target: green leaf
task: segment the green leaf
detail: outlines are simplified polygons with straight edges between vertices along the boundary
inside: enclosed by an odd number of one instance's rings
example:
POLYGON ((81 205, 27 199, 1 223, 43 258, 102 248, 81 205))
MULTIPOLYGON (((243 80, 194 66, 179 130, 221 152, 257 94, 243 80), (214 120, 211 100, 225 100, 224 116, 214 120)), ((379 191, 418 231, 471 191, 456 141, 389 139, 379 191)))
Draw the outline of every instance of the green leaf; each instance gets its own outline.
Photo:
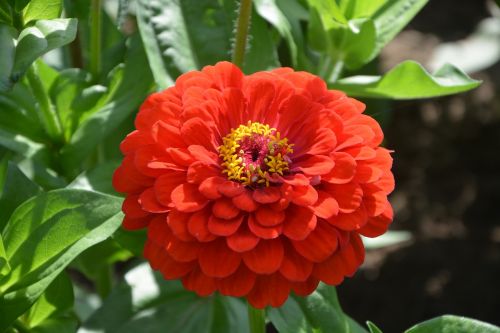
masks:
POLYGON ((268 308, 268 315, 271 321, 280 333, 328 333, 332 332, 339 333, 369 333, 349 317, 343 313, 337 298, 335 287, 329 286, 324 284, 320 284, 314 293, 304 298, 300 297, 293 298, 289 298, 285 304, 280 308, 268 308))
POLYGON ((279 66, 279 61, 275 46, 269 29, 266 22, 260 17, 256 15, 253 15, 250 29, 250 33, 252 37, 247 48, 243 69, 244 73, 253 73, 257 71, 268 70, 279 66))
POLYGON ((370 17, 383 5, 388 1, 384 0, 341 0, 337 2, 339 2, 339 6, 343 14, 347 19, 362 18, 370 17))
POLYGON ((28 24, 30 22, 36 20, 48 20, 57 18, 60 16, 62 9, 62 0, 31 0, 28 5, 24 8, 23 13, 24 24, 28 24))
POLYGON ((276 2, 276 0, 254 0, 256 10, 260 16, 261 16, 274 26, 278 31, 282 37, 286 40, 289 49, 293 67, 296 67, 298 62, 298 55, 297 46, 294 39, 292 31, 292 26, 276 2))
POLYGON ((0 128, 0 146, 3 146, 13 151, 18 153, 23 156, 29 158, 35 158, 46 161, 48 152, 45 146, 26 137, 17 133, 6 131, 0 128))
POLYGON ((375 324, 369 321, 367 321, 367 325, 370 331, 370 333, 383 333, 375 324))
POLYGON ((6 180, 0 195, 0 232, 3 230, 13 211, 22 203, 32 197, 41 192, 41 188, 25 176, 23 172, 19 170, 15 163, 9 162, 7 167, 6 180))
POLYGON ((116 160, 114 161, 110 161, 99 165, 93 169, 85 171, 76 178, 74 179, 72 183, 68 185, 68 188, 80 189, 96 191, 111 194, 115 194, 116 192, 113 187, 111 180, 114 172, 119 165, 120 165, 120 161, 116 160))
POLYGON ((3 22, 10 26, 12 25, 12 21, 11 8, 8 3, 7 1, 1 1, 0 4, 0 22, 3 22))
POLYGON ((55 318, 56 317, 62 315, 72 309, 74 301, 74 296, 72 282, 64 272, 59 275, 56 278, 48 287, 45 291, 29 310, 25 323, 31 328, 38 326, 51 317, 55 318))
POLYGON ((163 89, 173 84, 173 80, 180 74, 191 70, 200 69, 204 66, 228 59, 230 54, 230 40, 232 36, 232 27, 235 6, 233 1, 225 1, 224 5, 220 1, 202 0, 138 0, 137 9, 139 28, 153 74, 159 88, 163 89), (223 7, 227 2, 232 9, 227 10, 223 7))
POLYGON ((15 135, 20 135, 36 142, 47 142, 47 136, 42 126, 38 116, 35 101, 30 91, 22 84, 17 84, 9 92, 3 93, 0 92, 0 128, 15 135))
POLYGON ((84 323, 78 333, 107 332, 134 333, 138 332, 159 333, 179 332, 188 333, 248 333, 248 321, 245 303, 238 299, 216 295, 209 297, 202 298, 184 289, 179 281, 166 281, 158 272, 153 272, 148 264, 144 263, 125 274, 125 283, 114 289, 112 293, 104 302, 102 306, 84 323))
POLYGON ((73 41, 76 37, 77 19, 54 19, 52 20, 37 20, 34 26, 24 29, 19 35, 14 64, 11 79, 13 82, 17 82, 27 69, 37 58, 51 50, 65 45, 73 41))
POLYGON ((64 131, 65 138, 69 141, 73 133, 76 129, 82 112, 80 108, 80 101, 78 98, 84 89, 90 85, 91 75, 80 69, 74 68, 66 69, 60 72, 57 78, 50 88, 50 96, 58 112, 64 131))
POLYGON ((97 145, 129 116, 145 98, 152 85, 152 79, 150 71, 148 69, 147 59, 139 39, 137 35, 130 39, 129 49, 125 65, 122 79, 116 89, 111 89, 110 95, 107 98, 108 102, 81 122, 71 139, 70 143, 63 148, 61 152, 61 158, 65 168, 72 172, 80 167, 82 162, 93 150, 97 145))
POLYGON ((34 327, 35 328, 30 329, 30 333, 55 333, 53 332, 62 333, 75 333, 78 326, 78 319, 71 316, 66 317, 49 318, 38 326, 34 327))
POLYGON ((11 268, 7 259, 4 246, 3 244, 3 240, 1 234, 0 235, 0 279, 5 276, 10 272, 11 268))
POLYGON ((12 84, 10 78, 12 70, 14 65, 15 53, 15 42, 16 30, 6 24, 0 23, 0 86, 0 91, 4 91, 9 90, 12 84))
POLYGON ((490 324, 469 318, 450 315, 444 315, 418 324, 405 331, 405 333, 477 333, 500 333, 500 328, 490 324))
POLYGON ((120 228, 114 233, 113 238, 122 248, 126 249, 138 257, 142 257, 144 250, 144 245, 147 239, 147 232, 145 229, 130 231, 120 228))
POLYGON ((482 82, 472 79, 459 69, 451 65, 446 65, 442 67, 432 75, 427 72, 421 65, 413 61, 406 61, 399 64, 382 76, 356 76, 344 78, 330 85, 331 88, 342 90, 351 96, 364 97, 396 99, 413 99, 434 97, 460 93, 476 88, 482 82))
POLYGON ((15 3, 14 7, 16 12, 21 12, 25 6, 32 0, 11 0, 15 3))
MULTIPOLYGON (((308 33, 310 43, 312 47, 319 51, 323 52, 330 58, 329 61, 333 66, 336 63, 341 62, 346 65, 349 69, 357 69, 369 61, 376 43, 376 31, 374 22, 368 18, 358 18, 347 21, 334 1, 309 0, 310 6, 310 21, 308 33)), ((326 64, 322 64, 321 72, 324 76, 328 77, 332 69, 329 68, 329 64, 327 61, 326 64)))
POLYGON ((426 4, 430 0, 396 0, 392 1, 387 1, 374 13, 372 17, 375 23, 376 30, 377 32, 376 45, 373 52, 372 58, 376 56, 384 46, 396 36, 411 20, 426 4))
POLYGON ((81 253, 88 248, 110 237, 120 225, 123 217, 121 210, 122 198, 81 190, 63 189, 40 194, 24 203, 14 211, 3 233, 3 238, 7 257, 12 269, 9 274, 0 281, 0 331, 6 329, 15 319, 26 311, 41 295, 62 270, 81 253))

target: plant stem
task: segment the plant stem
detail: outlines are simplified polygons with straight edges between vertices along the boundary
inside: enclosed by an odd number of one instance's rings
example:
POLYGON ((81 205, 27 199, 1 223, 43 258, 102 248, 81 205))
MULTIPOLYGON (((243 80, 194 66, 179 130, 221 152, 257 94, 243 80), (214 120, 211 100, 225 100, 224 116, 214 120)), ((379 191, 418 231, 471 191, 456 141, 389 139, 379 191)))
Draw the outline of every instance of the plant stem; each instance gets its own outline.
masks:
POLYGON ((340 77, 344 68, 344 64, 343 60, 337 60, 334 64, 334 65, 329 78, 327 78, 328 80, 328 82, 333 83, 337 81, 340 77))
POLYGON ((265 310, 263 309, 256 309, 249 304, 247 304, 248 312, 250 331, 250 333, 265 333, 265 310))
POLYGON ((49 96, 39 76, 36 62, 29 67, 26 75, 32 91, 39 104, 40 118, 44 126, 47 133, 54 143, 59 143, 64 141, 62 128, 60 119, 50 100, 49 96))
POLYGON ((237 66, 241 68, 243 66, 249 29, 252 10, 252 0, 241 0, 240 4, 238 17, 236 25, 236 32, 234 45, 232 55, 232 62, 237 66))
POLYGON ((90 72, 94 81, 98 79, 100 73, 101 67, 101 25, 102 21, 101 16, 101 0, 92 0, 91 7, 91 21, 90 44, 90 60, 89 64, 90 72))

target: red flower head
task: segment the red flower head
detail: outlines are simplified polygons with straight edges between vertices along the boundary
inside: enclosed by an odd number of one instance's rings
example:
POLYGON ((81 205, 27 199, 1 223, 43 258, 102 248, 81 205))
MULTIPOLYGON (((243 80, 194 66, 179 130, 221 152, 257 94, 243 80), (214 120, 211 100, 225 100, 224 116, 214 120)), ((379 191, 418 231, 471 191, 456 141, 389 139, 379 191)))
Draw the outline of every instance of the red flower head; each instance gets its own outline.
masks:
POLYGON ((309 295, 320 281, 335 285, 354 273, 364 259, 364 248, 359 235, 374 237, 385 232, 394 215, 386 196, 395 188, 391 171, 392 159, 388 150, 379 147, 384 136, 377 122, 362 113, 366 106, 338 91, 328 90, 324 82, 316 76, 286 68, 244 76, 237 67, 227 61, 179 76, 174 87, 150 96, 141 107, 135 122, 136 130, 127 136, 120 146, 125 158, 112 179, 116 190, 127 194, 123 207, 125 218, 123 224, 126 229, 148 228, 148 239, 143 252, 153 268, 160 271, 166 279, 182 279, 184 286, 200 295, 208 295, 216 291, 226 295, 245 297, 254 307, 281 306, 292 290, 299 295, 309 295))

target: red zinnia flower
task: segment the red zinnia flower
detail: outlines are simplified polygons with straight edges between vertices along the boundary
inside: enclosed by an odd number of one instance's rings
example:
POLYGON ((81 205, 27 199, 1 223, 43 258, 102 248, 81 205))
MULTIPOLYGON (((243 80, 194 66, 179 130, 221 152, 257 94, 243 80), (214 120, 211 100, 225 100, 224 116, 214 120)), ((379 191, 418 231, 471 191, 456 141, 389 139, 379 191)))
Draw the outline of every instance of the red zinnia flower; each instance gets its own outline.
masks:
POLYGON ((292 290, 299 295, 307 295, 314 291, 319 281, 335 285, 354 273, 364 258, 364 248, 359 234, 374 237, 385 232, 394 215, 386 196, 395 188, 391 171, 392 159, 388 150, 379 147, 384 136, 377 122, 363 113, 365 105, 339 91, 329 90, 321 79, 313 75, 286 68, 244 76, 237 67, 227 61, 179 76, 174 87, 150 96, 141 107, 135 122, 136 130, 127 136, 120 146, 125 158, 112 179, 116 190, 127 194, 123 207, 125 218, 123 224, 126 229, 148 228, 148 239, 143 252, 153 268, 160 271, 166 279, 182 279, 185 288, 206 296, 216 291, 226 295, 245 297, 254 307, 281 306, 292 290))

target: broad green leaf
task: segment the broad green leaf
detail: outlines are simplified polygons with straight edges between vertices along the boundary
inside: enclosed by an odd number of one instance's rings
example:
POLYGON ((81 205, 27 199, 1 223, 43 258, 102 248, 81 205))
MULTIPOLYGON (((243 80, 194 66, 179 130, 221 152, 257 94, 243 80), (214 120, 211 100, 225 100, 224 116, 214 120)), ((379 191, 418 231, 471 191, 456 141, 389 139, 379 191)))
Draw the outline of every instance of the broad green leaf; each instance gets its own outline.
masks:
POLYGON ((111 295, 104 302, 102 306, 83 324, 77 333, 107 332, 134 333, 138 332, 159 333, 179 332, 188 333, 236 333, 248 333, 248 321, 245 303, 238 299, 216 295, 210 297, 200 298, 193 293, 185 290, 179 281, 165 281, 160 273, 153 272, 148 264, 144 263, 125 274, 125 283, 114 289, 111 295))
POLYGON ((37 142, 44 142, 47 140, 47 136, 39 119, 39 115, 37 113, 36 102, 31 93, 24 84, 17 84, 9 92, 3 93, 0 92, 0 129, 29 138, 30 139, 37 142))
POLYGON ((1 234, 0 235, 0 279, 5 276, 10 272, 11 268, 6 257, 5 249, 3 244, 3 240, 1 234))
POLYGON ((253 15, 250 29, 250 33, 252 37, 249 41, 245 58, 243 69, 244 72, 249 74, 258 71, 267 70, 278 67, 280 66, 275 45, 266 22, 262 18, 257 15, 253 15))
POLYGON ((112 93, 112 95, 107 97, 109 101, 85 119, 79 126, 72 137, 70 143, 63 148, 61 152, 61 158, 65 168, 73 172, 79 168, 82 162, 102 140, 120 125, 139 105, 144 100, 151 88, 152 84, 152 80, 151 73, 148 68, 148 63, 138 36, 134 36, 130 41, 129 49, 123 73, 123 77, 118 86, 112 93))
POLYGON ((8 25, 12 25, 12 21, 11 8, 9 5, 7 1, 1 1, 0 4, 0 22, 6 23, 8 25))
POLYGON ((445 65, 431 75, 419 64, 413 61, 406 61, 399 64, 382 76, 356 76, 344 78, 330 85, 331 88, 342 90, 350 96, 364 97, 398 99, 413 99, 434 97, 460 93, 476 88, 482 82, 472 79, 459 69, 451 65, 445 65))
POLYGON ((70 139, 78 124, 79 119, 82 114, 78 98, 82 91, 90 85, 91 76, 85 71, 75 68, 70 68, 60 72, 57 78, 50 88, 50 96, 56 108, 63 127, 66 140, 70 139))
POLYGON ((13 162, 9 162, 7 167, 6 180, 0 195, 0 232, 3 230, 12 213, 20 204, 41 192, 41 188, 25 176, 13 162))
POLYGON ((477 333, 500 333, 500 328, 490 324, 469 318, 450 315, 445 315, 418 324, 404 332, 407 333, 477 333))
POLYGON ((324 52, 329 59, 321 64, 320 74, 328 78, 333 69, 336 63, 340 62, 350 69, 357 69, 369 61, 372 55, 376 40, 376 31, 374 22, 368 18, 358 18, 347 21, 334 1, 309 0, 310 8, 310 21, 308 33, 310 45, 317 50, 324 52))
POLYGON ((54 318, 65 313, 72 309, 74 301, 74 296, 72 283, 68 276, 64 272, 57 276, 40 297, 33 305, 30 309, 24 322, 31 328, 38 326, 51 317, 54 318))
POLYGON ((341 0, 337 2, 339 2, 339 6, 343 14, 347 19, 362 18, 370 17, 383 5, 388 1, 384 0, 341 0))
POLYGON ((31 329, 30 328, 30 333, 72 333, 76 332, 78 326, 78 322, 77 318, 70 316, 64 316, 66 317, 50 318, 39 325, 31 329))
POLYGON ((343 312, 339 304, 336 293, 335 288, 324 284, 320 284, 314 293, 306 297, 289 298, 285 304, 280 308, 268 308, 268 315, 271 321, 280 333, 328 333, 332 332, 339 333, 368 333, 367 331, 345 314, 343 312))
POLYGON ((74 179, 72 183, 68 185, 68 188, 80 189, 96 191, 110 194, 114 194, 116 193, 112 185, 111 179, 116 168, 120 165, 120 161, 116 160, 114 161, 110 161, 99 165, 93 169, 84 172, 74 179))
POLYGON ((8 327, 15 319, 26 311, 41 295, 62 270, 82 252, 92 246, 103 241, 112 235, 119 226, 123 217, 121 210, 121 198, 111 196, 98 193, 79 190, 63 189, 40 194, 24 203, 14 211, 3 233, 3 238, 7 257, 12 268, 9 274, 0 281, 0 332, 8 327))
POLYGON ((137 4, 137 10, 139 27, 151 68, 156 82, 161 90, 173 84, 174 79, 180 74, 191 70, 200 69, 205 65, 214 64, 218 61, 227 60, 230 54, 230 40, 232 36, 233 20, 235 5, 234 1, 188 0, 139 0, 137 4), (227 10, 224 7, 227 3, 231 9, 227 10))
POLYGON ((376 56, 384 46, 396 36, 427 3, 430 0, 393 0, 391 1, 387 1, 374 13, 372 17, 375 23, 376 30, 377 32, 376 45, 373 51, 372 58, 376 56))
POLYGON ((32 0, 11 0, 15 3, 14 7, 15 11, 20 12, 25 8, 25 6, 32 0))
POLYGON ((280 8, 275 0, 254 0, 256 10, 260 16, 261 16, 274 26, 278 31, 282 37, 286 40, 290 53, 293 67, 296 67, 298 62, 297 56, 297 46, 294 39, 292 31, 292 26, 280 8))
POLYGON ((62 10, 62 0, 31 0, 25 8, 24 7, 23 14, 24 24, 27 24, 32 21, 37 20, 48 20, 52 19, 59 18, 62 10))
POLYGON ((15 29, 3 23, 0 23, 0 86, 0 91, 4 91, 9 90, 12 84, 10 77, 14 65, 15 53, 15 36, 16 34, 15 29))
POLYGON ((367 321, 367 325, 370 331, 370 333, 383 333, 375 324, 369 321, 367 321))
POLYGON ((27 69, 37 58, 51 50, 65 45, 73 41, 76 36, 77 23, 76 19, 54 19, 52 20, 37 20, 34 26, 24 29, 19 35, 14 64, 11 79, 13 82, 17 82, 27 69))

